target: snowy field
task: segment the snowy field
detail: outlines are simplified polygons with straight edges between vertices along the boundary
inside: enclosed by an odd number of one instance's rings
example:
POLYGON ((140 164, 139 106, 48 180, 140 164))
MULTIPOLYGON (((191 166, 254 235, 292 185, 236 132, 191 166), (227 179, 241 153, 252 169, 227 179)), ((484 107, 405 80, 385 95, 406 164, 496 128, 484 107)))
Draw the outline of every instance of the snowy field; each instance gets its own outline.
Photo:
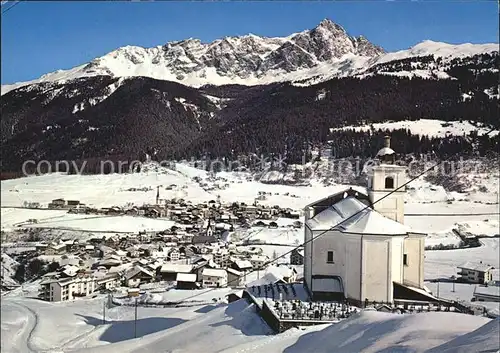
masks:
MULTIPOLYGON (((189 299, 194 306, 183 308, 139 307, 138 312, 137 333, 138 339, 134 339, 134 307, 118 306, 106 310, 106 324, 102 322, 104 297, 61 303, 50 303, 28 298, 36 295, 37 283, 13 291, 2 298, 2 352, 155 352, 221 352, 230 353, 267 351, 295 353, 310 352, 372 352, 377 351, 422 352, 475 352, 479 350, 498 351, 498 323, 485 318, 448 313, 427 313, 415 315, 397 315, 374 312, 363 312, 339 324, 290 330, 275 336, 256 314, 253 307, 241 301, 229 305, 220 303, 231 290, 221 289, 214 292, 173 290, 165 291, 150 289, 143 297, 143 303, 154 304, 189 299)), ((183 198, 194 203, 213 200, 219 196, 224 201, 253 203, 260 190, 269 194, 262 204, 283 206, 298 210, 311 202, 349 187, 345 185, 324 186, 313 179, 310 186, 271 185, 249 180, 246 173, 221 173, 212 179, 203 171, 178 163, 176 170, 149 171, 140 174, 84 176, 49 175, 1 181, 1 219, 2 232, 21 228, 40 227, 83 236, 89 232, 137 232, 143 230, 163 230, 174 225, 169 221, 128 216, 73 215, 61 210, 33 210, 18 208, 25 202, 39 202, 44 206, 54 198, 76 199, 99 208, 132 204, 154 203, 158 185, 161 198, 183 198), (144 188, 150 191, 126 191, 131 188, 144 188), (171 184, 177 185, 171 190, 164 189, 171 184), (201 177, 204 187, 194 179, 201 177), (26 223, 30 219, 36 219, 37 223, 26 223)), ((484 236, 481 247, 459 250, 425 251, 425 272, 426 286, 436 293, 436 283, 427 282, 438 278, 447 279, 457 274, 457 266, 467 261, 481 261, 500 268, 498 228, 498 179, 487 175, 472 179, 471 188, 464 193, 448 192, 441 187, 422 180, 415 181, 407 194, 405 223, 415 230, 428 233, 426 245, 455 244, 461 242, 452 229, 484 236)), ((234 241, 246 239, 259 242, 256 246, 270 259, 285 256, 277 262, 289 262, 288 252, 303 241, 303 229, 290 228, 294 220, 278 219, 278 229, 253 227, 248 230, 239 230, 232 235, 234 241)), ((453 292, 450 283, 440 283, 440 296, 451 299, 471 300, 473 286, 457 284, 453 292)), ((269 271, 249 274, 246 283, 252 282, 266 275, 269 271)), ((12 274, 13 260, 6 257, 7 275, 12 274)))
MULTIPOLYGON (((259 192, 267 192, 266 199, 258 202, 263 205, 289 207, 300 211, 306 205, 333 193, 346 189, 349 185, 338 185, 324 186, 313 178, 310 182, 311 186, 271 185, 249 180, 249 173, 221 172, 213 179, 204 171, 182 164, 176 164, 176 170, 162 168, 158 171, 151 170, 137 174, 89 175, 85 176, 54 174, 1 181, 2 230, 11 230, 31 219, 37 219, 37 224, 24 224, 23 227, 37 227, 109 232, 136 232, 142 230, 161 230, 171 227, 171 222, 140 217, 113 217, 86 215, 72 215, 59 210, 32 210, 11 208, 22 206, 24 202, 38 202, 44 207, 54 198, 76 199, 90 206, 101 207, 136 205, 155 202, 157 186, 160 186, 160 199, 183 198, 194 203, 215 200, 219 195, 222 201, 253 203, 259 192), (144 188, 150 191, 126 191, 131 188, 144 188), (194 181, 195 176, 202 179, 201 183, 194 181), (165 190, 169 185, 175 185, 172 190, 165 190)), ((454 227, 474 234, 492 236, 498 234, 498 199, 498 175, 480 175, 475 177, 468 176, 471 187, 463 193, 447 192, 441 187, 420 179, 414 181, 410 184, 406 199, 405 211, 408 215, 404 222, 417 231, 430 233, 429 244, 455 244, 459 239, 449 234, 454 227), (447 216, 431 216, 442 213, 447 216), (479 186, 485 191, 478 191, 479 186)), ((273 238, 277 244, 295 244, 293 233, 284 234, 280 226, 277 237, 275 232, 258 235, 265 238, 273 238)))
MULTIPOLYGON (((175 302, 181 302, 184 304, 209 304, 224 301, 226 295, 234 292, 234 290, 230 288, 209 289, 187 290, 183 290, 171 289, 167 291, 163 291, 160 287, 159 289, 148 290, 142 295, 137 298, 139 304, 158 305, 163 305, 175 302)), ((128 305, 134 304, 136 298, 128 298, 126 292, 114 296, 114 301, 117 303, 128 305)))
POLYGON ((140 231, 161 231, 172 227, 176 223, 163 219, 156 219, 143 217, 125 216, 112 216, 92 215, 70 214, 65 211, 53 210, 27 210, 12 208, 2 208, 1 216, 2 218, 2 230, 12 230, 16 227, 29 228, 61 229, 94 232, 107 232, 136 233, 140 231), (37 223, 27 223, 26 221, 31 218, 37 219, 37 223))
MULTIPOLYGON (((448 136, 457 136, 468 135, 472 132, 476 132, 480 135, 487 133, 491 128, 484 126, 476 126, 467 121, 447 121, 428 119, 420 119, 413 121, 400 121, 394 122, 374 123, 370 125, 362 126, 348 126, 340 128, 332 128, 331 131, 352 129, 356 131, 369 131, 372 127, 376 130, 389 130, 389 131, 401 129, 409 130, 414 135, 433 137, 438 137, 442 138, 448 136)), ((498 134, 498 130, 490 133, 490 136, 494 136, 498 134)))
POLYGON ((498 269, 500 266, 500 238, 495 238, 491 239, 480 239, 484 246, 467 249, 425 251, 425 275, 426 279, 448 278, 453 275, 457 276, 457 266, 461 265, 468 261, 473 262, 477 262, 482 261, 483 263, 491 265, 498 269))
POLYGON ((242 300, 233 303, 184 308, 138 308, 137 336, 134 340, 134 308, 125 306, 114 307, 106 310, 105 323, 103 323, 103 298, 62 303, 48 303, 26 298, 13 296, 3 298, 1 307, 2 321, 1 352, 39 352, 43 351, 62 352, 100 353, 115 352, 129 353, 188 352, 223 352, 230 353, 267 351, 295 353, 312 352, 422 352, 495 352, 498 348, 499 325, 498 320, 453 313, 427 313, 403 315, 364 311, 338 324, 322 325, 299 329, 293 329, 275 336, 255 312, 255 308, 242 300))

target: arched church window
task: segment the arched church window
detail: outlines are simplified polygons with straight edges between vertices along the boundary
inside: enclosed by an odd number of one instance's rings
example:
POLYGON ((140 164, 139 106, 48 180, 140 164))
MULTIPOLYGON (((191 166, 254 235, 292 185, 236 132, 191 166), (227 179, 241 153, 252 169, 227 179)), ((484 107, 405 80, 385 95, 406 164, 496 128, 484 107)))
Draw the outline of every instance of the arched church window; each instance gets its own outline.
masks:
POLYGON ((394 178, 392 177, 386 177, 385 180, 385 188, 388 189, 393 189, 394 187, 394 178))

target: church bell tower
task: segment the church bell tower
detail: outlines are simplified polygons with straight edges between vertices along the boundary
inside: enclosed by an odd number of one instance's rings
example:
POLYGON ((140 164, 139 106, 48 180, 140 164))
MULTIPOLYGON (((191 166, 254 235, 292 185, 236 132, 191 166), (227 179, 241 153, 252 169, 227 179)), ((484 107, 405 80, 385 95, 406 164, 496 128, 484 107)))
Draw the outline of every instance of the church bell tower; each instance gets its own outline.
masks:
POLYGON ((404 186, 396 191, 395 190, 406 183, 406 167, 395 164, 396 152, 390 147, 390 137, 385 135, 384 142, 384 147, 379 150, 376 157, 380 163, 372 168, 372 172, 368 179, 368 194, 371 201, 374 205, 374 210, 389 218, 394 220, 402 224, 404 223, 404 199, 406 191, 404 186))

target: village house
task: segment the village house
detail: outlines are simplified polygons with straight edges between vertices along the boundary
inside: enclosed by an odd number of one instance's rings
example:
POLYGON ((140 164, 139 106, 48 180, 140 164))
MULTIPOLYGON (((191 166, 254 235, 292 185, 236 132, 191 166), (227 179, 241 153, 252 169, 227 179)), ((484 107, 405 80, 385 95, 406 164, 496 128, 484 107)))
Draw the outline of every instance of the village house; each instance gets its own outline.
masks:
POLYGON ((297 271, 293 268, 291 268, 285 265, 276 265, 278 266, 273 266, 268 270, 273 272, 276 276, 281 278, 285 283, 292 283, 296 281, 297 277, 297 271))
POLYGON ((111 216, 116 216, 120 215, 124 213, 122 209, 116 206, 109 208, 104 208, 102 209, 105 214, 111 216))
POLYGON ((41 242, 42 243, 38 243, 35 245, 35 249, 37 253, 41 253, 46 254, 46 249, 47 249, 49 245, 41 242))
POLYGON ((167 281, 175 281, 178 273, 191 273, 193 269, 193 265, 183 264, 176 264, 166 263, 161 266, 159 270, 159 276, 160 274, 162 280, 167 281))
POLYGON ((125 211, 125 214, 131 216, 136 216, 140 213, 138 211, 138 207, 134 206, 135 207, 130 208, 125 211))
POLYGON ((281 217, 286 218, 295 219, 299 219, 300 217, 300 212, 289 209, 288 209, 281 211, 281 217))
POLYGON ((121 282, 119 275, 116 273, 110 273, 100 277, 97 277, 95 281, 96 285, 99 290, 108 290, 106 291, 112 290, 120 286, 121 282))
POLYGON ((66 244, 62 243, 58 244, 52 244, 48 246, 45 250, 45 255, 61 255, 66 253, 67 252, 66 248, 67 250, 66 244))
MULTIPOLYGON (((84 204, 83 203, 79 203, 79 204, 73 207, 68 207, 70 206, 66 207, 69 208, 68 213, 75 214, 83 214, 88 212, 89 211, 88 207, 84 204)), ((69 201, 68 202, 69 204, 69 201)))
POLYGON ((224 268, 230 266, 230 254, 228 250, 224 248, 220 248, 213 252, 213 261, 219 266, 224 268))
POLYGON ((236 258, 232 258, 230 268, 234 269, 239 272, 248 272, 252 270, 253 270, 253 266, 251 262, 250 261, 236 258))
POLYGON ((68 209, 79 208, 81 204, 82 205, 85 206, 79 202, 81 201, 75 200, 68 200, 66 205, 68 209))
POLYGON ((50 278, 45 280, 40 283, 39 294, 40 299, 48 301, 65 301, 72 300, 78 297, 90 295, 96 291, 96 284, 94 276, 80 276, 61 278, 50 278))
POLYGON ((217 238, 216 238, 213 236, 200 235, 196 235, 192 237, 191 242, 191 243, 195 245, 200 244, 210 244, 218 242, 217 238))
POLYGON ((154 281, 156 277, 155 273, 144 268, 140 266, 136 266, 126 272, 124 276, 125 284, 128 287, 139 287, 141 284, 150 283, 154 281))
POLYGON ((251 262, 253 269, 263 269, 265 265, 269 260, 269 259, 267 256, 263 255, 252 255, 249 259, 250 263, 251 262))
POLYGON ((120 256, 114 255, 108 255, 100 260, 98 263, 99 266, 102 266, 108 269, 112 267, 121 265, 122 264, 122 260, 120 256))
POLYGON ((372 167, 368 183, 368 195, 350 189, 324 198, 305 207, 304 281, 307 289, 315 300, 348 300, 356 305, 363 305, 366 301, 391 302, 395 299, 422 300, 437 300, 422 290, 424 278, 424 245, 426 235, 413 232, 404 223, 404 201, 405 189, 394 191, 406 183, 406 168, 395 164, 395 153, 390 147, 390 140, 387 136, 384 147, 376 154, 380 161, 380 165, 372 167))
POLYGON ((296 248, 294 249, 293 249, 290 255, 290 264, 293 265, 303 265, 304 263, 304 249, 302 248, 296 248))
POLYGON ((242 213, 245 217, 254 218, 256 217, 258 209, 257 206, 249 205, 244 205, 243 208, 242 213))
POLYGON ((193 268, 192 273, 195 273, 197 276, 197 282, 202 282, 203 278, 202 273, 205 268, 214 269, 221 268, 216 264, 214 262, 211 256, 203 255, 205 256, 197 258, 192 262, 193 268))
POLYGON ((491 271, 495 268, 492 266, 487 264, 479 263, 467 262, 457 267, 459 270, 458 274, 459 276, 459 280, 469 283, 485 284, 492 281, 493 277, 491 271))
POLYGON ((168 259, 171 261, 178 261, 180 259, 181 255, 181 254, 179 250, 180 249, 174 248, 170 250, 168 254, 168 259))
POLYGON ((166 211, 164 208, 157 206, 152 206, 146 210, 145 215, 147 217, 157 218, 160 217, 166 217, 166 211))
POLYGON ((170 253, 172 249, 168 247, 160 247, 159 250, 154 250, 150 251, 150 254, 151 258, 158 259, 163 259, 168 260, 169 256, 169 252, 170 253))
POLYGON ((176 288, 178 289, 182 289, 189 290, 196 289, 198 288, 197 281, 197 275, 193 273, 178 273, 176 277, 176 288))
POLYGON ((484 302, 500 302, 500 287, 498 286, 476 286, 474 290, 473 297, 473 301, 484 302))
POLYGON ((226 287, 228 279, 227 271, 224 269, 216 269, 204 268, 202 272, 202 282, 204 287, 215 287, 219 288, 226 287))
POLYGON ((245 278, 245 274, 244 273, 231 268, 227 268, 226 270, 227 272, 228 286, 237 288, 242 287, 244 287, 245 278))
POLYGON ((60 198, 61 199, 56 199, 52 200, 52 202, 48 204, 48 208, 51 209, 58 209, 65 208, 66 206, 66 202, 64 199, 60 198))

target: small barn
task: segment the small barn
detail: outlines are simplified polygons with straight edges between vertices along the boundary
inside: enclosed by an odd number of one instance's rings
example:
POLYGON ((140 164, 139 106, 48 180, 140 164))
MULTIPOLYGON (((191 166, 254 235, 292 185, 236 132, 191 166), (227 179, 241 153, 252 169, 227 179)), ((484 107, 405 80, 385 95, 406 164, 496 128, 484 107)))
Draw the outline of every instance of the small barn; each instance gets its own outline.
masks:
POLYGON ((176 288, 178 289, 182 289, 189 290, 196 289, 199 287, 196 281, 197 279, 197 275, 193 273, 178 273, 176 277, 176 288))

